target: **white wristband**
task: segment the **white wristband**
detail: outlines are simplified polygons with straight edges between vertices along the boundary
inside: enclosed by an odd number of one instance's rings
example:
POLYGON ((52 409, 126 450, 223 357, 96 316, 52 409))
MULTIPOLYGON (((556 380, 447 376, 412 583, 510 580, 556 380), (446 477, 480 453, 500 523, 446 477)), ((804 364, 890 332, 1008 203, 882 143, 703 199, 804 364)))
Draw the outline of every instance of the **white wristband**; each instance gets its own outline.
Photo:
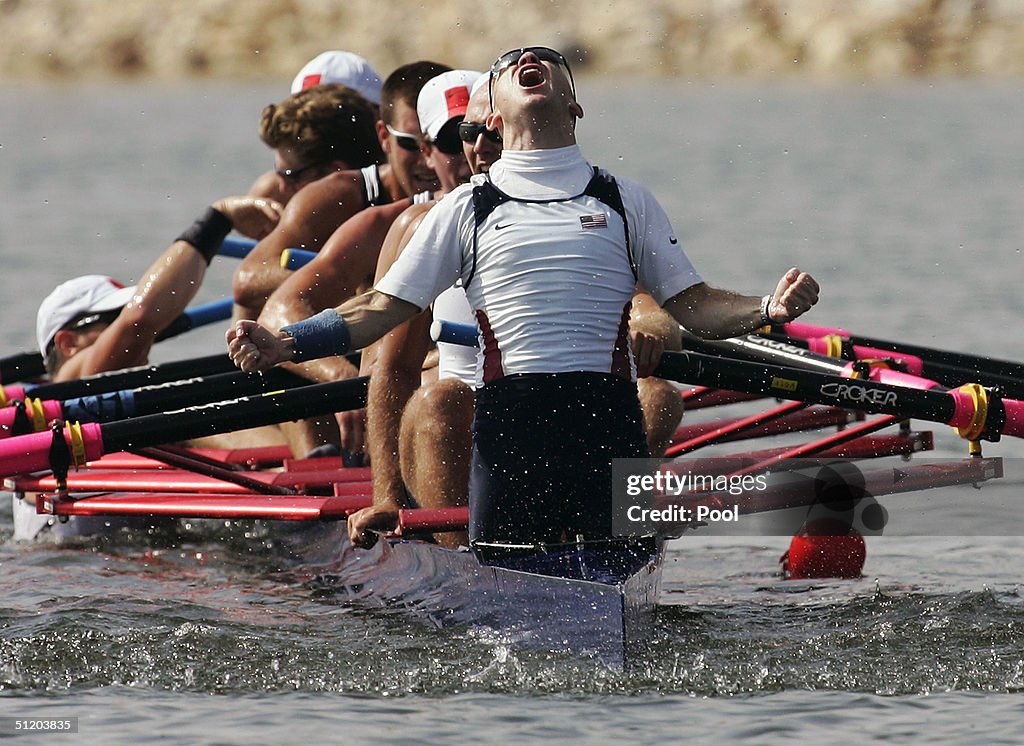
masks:
POLYGON ((760 308, 760 317, 762 326, 769 325, 773 322, 769 316, 769 309, 772 298, 772 294, 767 294, 761 299, 760 308))

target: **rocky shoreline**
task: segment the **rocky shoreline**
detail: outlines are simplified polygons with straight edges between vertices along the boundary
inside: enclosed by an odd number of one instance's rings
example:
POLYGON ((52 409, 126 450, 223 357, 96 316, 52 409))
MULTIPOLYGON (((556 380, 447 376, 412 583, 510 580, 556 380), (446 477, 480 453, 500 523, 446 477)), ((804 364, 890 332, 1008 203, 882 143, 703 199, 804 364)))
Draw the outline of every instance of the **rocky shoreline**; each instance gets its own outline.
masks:
POLYGON ((525 0, 484 4, 474 0, 183 0, 0 0, 0 76, 5 80, 117 78, 189 79, 200 77, 244 80, 287 79, 308 59, 324 49, 348 49, 363 54, 383 73, 404 62, 427 57, 462 67, 482 68, 500 51, 526 43, 550 44, 572 54, 580 67, 601 74, 671 76, 689 78, 758 77, 871 80, 905 76, 1019 76, 1024 74, 1024 3, 1019 0, 637 0, 633 2, 599 3, 582 0, 525 0))

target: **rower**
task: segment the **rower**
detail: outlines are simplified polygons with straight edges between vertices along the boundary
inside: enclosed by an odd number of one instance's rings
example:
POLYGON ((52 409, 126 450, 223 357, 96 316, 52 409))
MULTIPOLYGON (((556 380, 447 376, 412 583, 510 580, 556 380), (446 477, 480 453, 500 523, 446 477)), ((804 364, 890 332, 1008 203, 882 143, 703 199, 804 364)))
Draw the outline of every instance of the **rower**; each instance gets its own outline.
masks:
MULTIPOLYGON (((437 63, 422 61, 400 66, 385 80, 381 93, 380 119, 376 123, 377 152, 383 151, 387 161, 381 165, 363 163, 350 170, 338 170, 324 174, 288 204, 279 226, 244 258, 234 275, 234 296, 240 314, 255 318, 268 298, 287 276, 287 271, 280 266, 280 256, 285 249, 295 246, 316 251, 342 223, 369 206, 386 204, 438 187, 436 177, 424 162, 419 147, 421 135, 415 107, 417 93, 426 81, 451 68, 437 63)), ((304 164, 283 165, 293 179, 304 164)))
POLYGON ((799 316, 817 301, 817 282, 793 267, 765 297, 746 296, 707 286, 685 256, 660 205, 646 189, 632 180, 618 179, 586 162, 575 142, 575 121, 583 115, 567 60, 555 50, 532 46, 501 55, 492 66, 488 83, 492 109, 486 124, 501 133, 505 151, 491 170, 452 192, 429 213, 397 261, 372 290, 338 307, 275 332, 250 321, 238 321, 228 333, 229 354, 242 370, 264 370, 275 364, 361 349, 422 310, 445 289, 460 279, 482 332, 483 345, 476 392, 470 484, 470 541, 477 544, 538 544, 573 539, 598 540, 612 536, 612 459, 645 456, 646 448, 628 338, 628 311, 637 282, 690 331, 705 337, 729 337, 799 316))
POLYGON ((52 381, 63 381, 144 364, 159 334, 182 313, 195 296, 223 238, 234 228, 251 237, 265 236, 279 220, 281 207, 278 203, 251 197, 228 197, 216 201, 153 262, 136 285, 126 286, 106 275, 85 275, 62 283, 43 300, 37 314, 36 335, 52 381))
MULTIPOLYGON (((387 236, 392 232, 399 236, 417 211, 406 212, 412 205, 429 205, 436 193, 432 190, 366 209, 341 224, 333 233, 313 260, 287 277, 268 299, 259 317, 260 323, 271 328, 278 328, 339 304, 372 286, 379 254, 387 236)), ((323 418, 285 426, 291 446, 296 453, 306 453, 315 448, 322 452, 333 444, 339 445, 351 462, 359 459, 364 451, 364 411, 338 413, 336 418, 323 418)), ((358 372, 355 366, 344 357, 330 357, 293 366, 295 372, 311 380, 324 382, 354 377, 358 372)), ((435 173, 437 158, 429 157, 433 148, 421 142, 417 146, 427 153, 424 160, 433 177, 443 183, 435 173)), ((452 87, 465 86, 472 73, 462 70, 460 75, 449 76, 452 87)), ((463 98, 456 114, 461 117, 466 102, 463 98)), ((419 116, 414 110, 413 114, 419 130, 419 116)), ((446 121, 449 108, 441 108, 446 121)), ((416 88, 414 104, 422 91, 416 88)), ((445 105, 444 99, 434 107, 445 105)))
MULTIPOLYGON (((312 59, 301 68, 292 81, 290 93, 295 94, 318 85, 336 84, 345 86, 361 95, 374 109, 374 120, 379 118, 382 81, 378 73, 366 59, 356 53, 340 50, 324 51, 312 59)), ((294 190, 287 188, 289 184, 283 184, 276 170, 272 169, 259 176, 249 189, 248 196, 268 198, 286 204, 294 190)))
MULTIPOLYGON (((429 330, 433 318, 473 325, 477 324, 462 288, 457 285, 445 290, 427 310, 393 330, 375 345, 375 359, 368 398, 368 448, 374 468, 374 505, 351 515, 348 520, 349 537, 356 546, 369 546, 376 538, 371 530, 390 531, 396 527, 398 510, 403 507, 445 508, 467 504, 475 376, 478 356, 472 348, 439 342, 436 381, 420 373, 430 346, 429 330)), ((500 155, 500 135, 483 125, 489 112, 486 76, 482 77, 474 87, 466 114, 458 130, 469 167, 474 174, 487 172, 500 155)), ((640 384, 646 431, 651 452, 660 455, 682 416, 682 401, 675 387, 661 379, 643 378, 640 384)), ((633 349, 656 364, 662 347, 679 348, 678 326, 644 294, 636 295, 631 326, 639 326, 633 349)), ((416 210, 420 217, 407 228, 397 249, 383 251, 377 269, 377 280, 383 276, 411 238, 427 208, 416 210)), ((435 533, 435 539, 444 546, 465 545, 465 532, 435 533)))
MULTIPOLYGON (((375 345, 373 369, 368 396, 368 451, 374 467, 374 504, 348 517, 348 532, 354 544, 367 547, 376 538, 369 530, 394 530, 399 509, 405 507, 441 508, 467 504, 468 470, 476 354, 461 346, 439 344, 437 367, 423 371, 431 345, 429 330, 434 313, 447 320, 474 321, 463 291, 454 285, 439 296, 433 307, 395 328, 375 345)), ((423 87, 417 105, 426 136, 426 156, 433 164, 446 194, 468 180, 470 174, 486 173, 501 154, 500 137, 482 124, 488 115, 487 77, 477 73, 474 88, 466 90, 468 106, 449 108, 444 101, 452 100, 445 74, 423 87)), ((408 208, 402 219, 410 218, 399 236, 391 235, 378 261, 376 279, 380 280, 404 249, 431 205, 408 208)), ((453 547, 465 544, 465 532, 445 532, 435 535, 440 544, 453 547)))

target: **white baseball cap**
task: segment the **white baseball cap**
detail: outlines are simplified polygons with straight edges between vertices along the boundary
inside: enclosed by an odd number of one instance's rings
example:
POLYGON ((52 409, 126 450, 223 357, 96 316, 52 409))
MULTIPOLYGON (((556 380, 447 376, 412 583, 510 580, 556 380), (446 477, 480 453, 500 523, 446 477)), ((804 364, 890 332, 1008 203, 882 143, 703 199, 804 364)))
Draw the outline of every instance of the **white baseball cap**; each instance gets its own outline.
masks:
POLYGON ((471 70, 453 70, 441 74, 428 81, 419 92, 417 100, 417 113, 422 133, 429 139, 435 139, 443 126, 456 117, 464 115, 468 107, 471 89, 483 73, 471 70))
POLYGON ((62 283, 43 300, 37 314, 36 333, 40 351, 45 354, 49 344, 58 332, 75 317, 84 314, 104 312, 122 308, 130 301, 136 290, 136 286, 126 287, 109 276, 101 275, 84 275, 62 283))
POLYGON ((324 52, 311 60, 301 69, 292 82, 291 89, 292 94, 320 84, 336 83, 344 85, 355 90, 373 104, 380 106, 382 79, 366 59, 357 54, 345 51, 332 50, 324 52))

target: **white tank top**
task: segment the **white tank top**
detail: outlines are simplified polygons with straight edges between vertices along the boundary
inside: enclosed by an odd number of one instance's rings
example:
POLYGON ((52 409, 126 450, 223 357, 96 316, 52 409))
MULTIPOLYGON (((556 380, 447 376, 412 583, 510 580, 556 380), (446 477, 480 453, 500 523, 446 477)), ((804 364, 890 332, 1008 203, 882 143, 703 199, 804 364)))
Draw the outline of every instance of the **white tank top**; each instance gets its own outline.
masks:
POLYGON ((367 206, 374 206, 387 203, 391 199, 386 199, 382 202, 382 192, 379 175, 379 166, 374 164, 360 169, 363 178, 366 202, 367 206))

